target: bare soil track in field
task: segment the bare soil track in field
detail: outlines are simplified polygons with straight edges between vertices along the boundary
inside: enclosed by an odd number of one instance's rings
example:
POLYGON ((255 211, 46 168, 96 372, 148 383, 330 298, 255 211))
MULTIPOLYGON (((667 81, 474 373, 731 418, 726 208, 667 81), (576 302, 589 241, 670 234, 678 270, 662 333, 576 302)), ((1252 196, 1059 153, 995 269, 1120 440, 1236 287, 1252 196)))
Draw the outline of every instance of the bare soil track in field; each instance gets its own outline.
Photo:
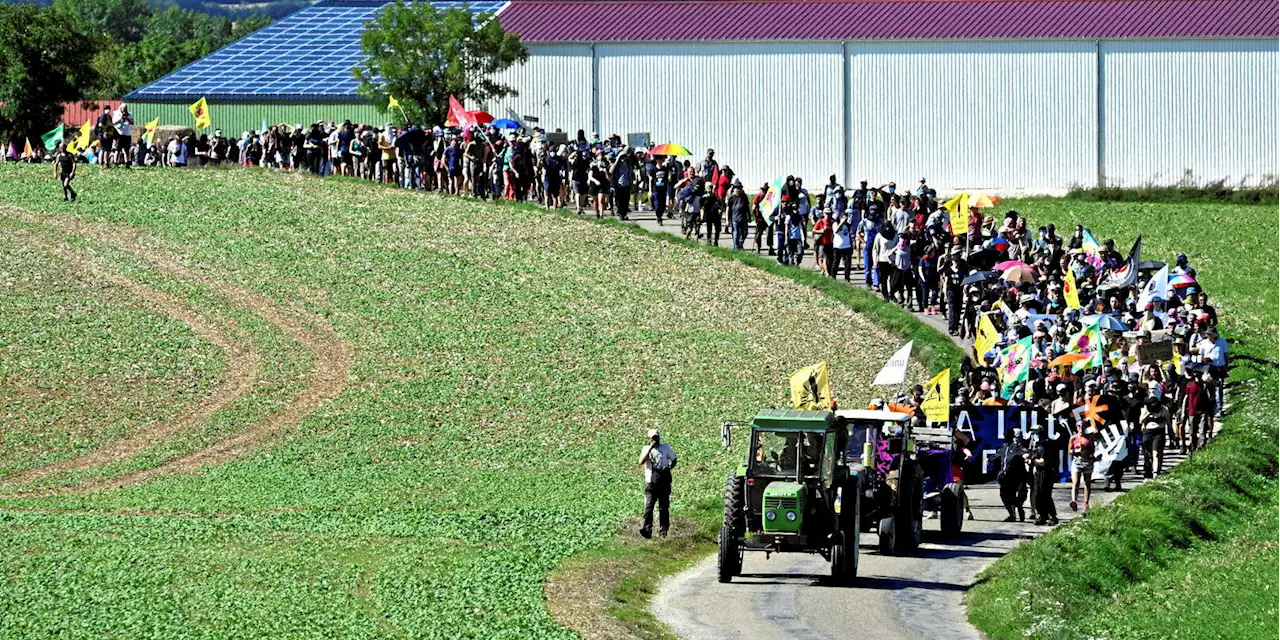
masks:
MULTIPOLYGON (((1 215, 60 234, 81 236, 130 253, 166 274, 199 283, 234 304, 263 318, 312 354, 313 366, 308 385, 296 393, 288 404, 256 424, 210 446, 174 458, 154 467, 108 478, 94 479, 65 488, 23 494, 86 493, 134 484, 159 475, 188 472, 233 459, 299 422, 344 391, 355 350, 342 339, 333 327, 317 316, 300 314, 249 290, 213 279, 187 268, 176 256, 127 236, 122 229, 73 219, 38 216, 17 208, 0 208, 1 215)), ((196 334, 214 343, 228 355, 228 377, 211 394, 174 418, 148 426, 85 455, 17 474, 1 481, 6 485, 24 484, 56 473, 97 468, 125 459, 209 419, 219 409, 250 393, 262 370, 260 356, 247 337, 226 334, 188 304, 172 296, 108 270, 53 239, 20 229, 14 231, 76 267, 125 287, 146 304, 190 326, 196 334)))

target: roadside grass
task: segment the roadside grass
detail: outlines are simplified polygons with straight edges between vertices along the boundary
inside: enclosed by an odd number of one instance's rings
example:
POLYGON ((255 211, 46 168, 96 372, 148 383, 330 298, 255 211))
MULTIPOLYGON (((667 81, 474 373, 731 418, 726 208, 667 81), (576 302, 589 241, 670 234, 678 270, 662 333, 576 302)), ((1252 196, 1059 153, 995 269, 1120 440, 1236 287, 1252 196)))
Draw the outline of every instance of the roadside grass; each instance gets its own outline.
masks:
POLYGON ((1151 184, 1134 187, 1113 186, 1091 187, 1076 186, 1068 190, 1066 198, 1089 201, 1138 202, 1183 204, 1191 202, 1252 205, 1257 204, 1276 205, 1280 200, 1280 192, 1274 175, 1258 186, 1228 185, 1224 179, 1199 184, 1189 177, 1174 185, 1159 185, 1151 184))
POLYGON ((120 286, 96 279, 0 226, 0 360, 0 477, 86 453, 105 442, 130 434, 138 428, 169 417, 208 393, 225 372, 225 356, 214 344, 196 335, 183 323, 145 305, 120 286))
MULTIPOLYGON (((870 379, 898 343, 898 337, 809 285, 613 226, 580 223, 520 207, 503 207, 345 182, 257 172, 87 171, 80 175, 81 201, 65 206, 40 167, 0 166, 0 199, 41 219, 109 223, 148 244, 175 253, 192 270, 324 317, 357 349, 346 392, 303 421, 287 439, 230 462, 101 493, 0 500, 0 568, 6 576, 0 609, 24 614, 0 618, 3 637, 227 636, 492 638, 573 637, 547 612, 543 579, 573 555, 609 543, 622 520, 640 511, 642 490, 634 464, 646 428, 660 427, 681 453, 681 472, 673 507, 695 521, 701 504, 717 496, 735 457, 720 450, 718 424, 785 401, 785 374, 823 358, 832 365, 839 399, 852 406, 870 399, 870 379)), ((618 615, 644 617, 648 608, 622 602, 618 615)), ((641 577, 621 588, 639 594, 656 582, 641 577)))
POLYGON ((1088 203, 1037 199, 1006 202, 1038 223, 1054 222, 1066 234, 1077 221, 1093 228, 1096 237, 1116 237, 1121 250, 1138 233, 1144 234, 1144 256, 1169 261, 1180 250, 1186 252, 1219 311, 1223 333, 1233 345, 1228 401, 1233 405, 1217 438, 1205 449, 1157 480, 1142 485, 1091 516, 1021 546, 986 570, 966 598, 971 620, 991 638, 1273 638, 1277 636, 1276 524, 1277 474, 1277 283, 1277 217, 1273 207, 1088 203))

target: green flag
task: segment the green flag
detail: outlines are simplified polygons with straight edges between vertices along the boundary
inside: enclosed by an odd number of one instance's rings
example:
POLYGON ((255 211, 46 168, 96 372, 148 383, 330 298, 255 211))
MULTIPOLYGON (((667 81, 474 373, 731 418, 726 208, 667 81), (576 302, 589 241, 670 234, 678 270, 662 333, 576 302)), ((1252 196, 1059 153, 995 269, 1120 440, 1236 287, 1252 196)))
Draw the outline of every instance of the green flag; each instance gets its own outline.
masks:
POLYGON ((997 361, 997 372, 1002 385, 1002 398, 1010 398, 1017 382, 1024 382, 1028 379, 1030 366, 1032 346, 1032 335, 1010 345, 1002 351, 997 361))
POLYGON ((41 140, 44 146, 47 151, 53 151, 58 143, 62 142, 64 138, 64 124, 59 124, 56 128, 42 135, 41 140))

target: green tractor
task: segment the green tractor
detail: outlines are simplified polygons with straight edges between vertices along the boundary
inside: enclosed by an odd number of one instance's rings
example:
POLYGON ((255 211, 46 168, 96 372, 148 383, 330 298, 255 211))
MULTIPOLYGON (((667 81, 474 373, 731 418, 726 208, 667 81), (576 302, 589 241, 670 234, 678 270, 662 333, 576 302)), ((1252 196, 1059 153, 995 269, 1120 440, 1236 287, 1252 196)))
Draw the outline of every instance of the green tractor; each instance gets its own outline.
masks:
POLYGON ((770 409, 761 412, 747 425, 728 423, 722 424, 722 443, 727 449, 731 444, 731 427, 750 427, 750 438, 746 462, 727 478, 724 499, 724 521, 719 535, 718 580, 725 583, 740 575, 745 551, 766 553, 799 552, 818 554, 830 562, 832 579, 845 584, 856 576, 859 556, 860 478, 850 473, 844 459, 848 436, 843 419, 830 412, 770 409))

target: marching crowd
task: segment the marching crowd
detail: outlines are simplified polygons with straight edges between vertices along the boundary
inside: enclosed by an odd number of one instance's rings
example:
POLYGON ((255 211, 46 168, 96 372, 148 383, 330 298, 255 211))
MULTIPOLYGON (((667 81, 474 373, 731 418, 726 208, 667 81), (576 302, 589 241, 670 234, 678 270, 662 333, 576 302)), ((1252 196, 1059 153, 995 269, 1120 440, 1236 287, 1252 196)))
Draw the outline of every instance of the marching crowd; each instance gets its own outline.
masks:
MULTIPOLYGON (((1053 224, 1036 225, 1014 210, 996 218, 982 213, 994 198, 970 207, 954 199, 943 203, 923 178, 913 190, 899 190, 894 182, 845 188, 834 175, 813 190, 792 175, 748 192, 739 178, 708 149, 697 162, 630 147, 617 137, 477 126, 468 130, 327 122, 307 126, 278 124, 231 139, 221 133, 176 135, 153 143, 122 134, 133 125, 126 106, 99 119, 93 144, 80 152, 102 165, 234 165, 271 167, 362 178, 407 188, 520 201, 627 219, 633 210, 651 210, 660 224, 677 217, 684 235, 717 245, 724 234, 735 248, 765 253, 797 266, 811 250, 818 270, 833 278, 860 279, 886 299, 926 315, 942 314, 951 334, 975 341, 973 362, 965 361, 951 391, 955 404, 1036 406, 1073 426, 1065 442, 1009 440, 1002 451, 1001 479, 1030 490, 1008 493, 1009 518, 1022 518, 1022 501, 1031 493, 1033 516, 1043 523, 1057 522, 1051 499, 1045 498, 1056 474, 1038 471, 1065 453, 1072 460, 1072 507, 1081 493, 1087 509, 1101 426, 1126 421, 1131 427, 1124 452, 1103 474, 1107 487, 1119 489, 1121 472, 1142 454, 1144 476, 1159 475, 1165 450, 1196 451, 1211 436, 1215 416, 1222 414, 1228 344, 1217 332, 1218 316, 1184 254, 1171 265, 1141 259, 1140 237, 1126 257, 1116 250, 1114 240, 1095 241, 1090 230, 1078 225, 1066 239, 1053 224), (1154 343, 1168 343, 1169 350, 1150 349, 1154 343)), ((75 173, 68 155, 58 155, 66 189, 75 173)))

